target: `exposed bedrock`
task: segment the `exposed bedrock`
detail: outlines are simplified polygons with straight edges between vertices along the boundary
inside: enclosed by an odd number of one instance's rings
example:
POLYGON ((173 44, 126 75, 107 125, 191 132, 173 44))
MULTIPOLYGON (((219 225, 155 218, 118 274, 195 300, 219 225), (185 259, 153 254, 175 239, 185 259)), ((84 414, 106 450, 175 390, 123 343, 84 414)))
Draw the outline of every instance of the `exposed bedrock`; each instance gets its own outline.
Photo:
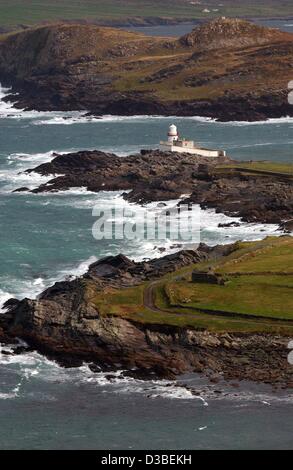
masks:
POLYGON ((186 326, 179 327, 163 324, 137 322, 118 316, 101 314, 96 306, 93 293, 108 289, 123 288, 138 285, 147 280, 155 280, 167 273, 200 261, 222 256, 234 250, 233 245, 229 246, 210 248, 202 244, 197 251, 185 251, 156 260, 142 263, 136 263, 121 255, 104 259, 93 264, 86 275, 71 281, 60 282, 48 289, 36 300, 25 299, 21 301, 11 300, 6 303, 7 313, 0 317, 0 337, 7 340, 19 337, 27 341, 30 346, 68 366, 79 365, 85 360, 94 363, 102 368, 117 369, 115 368, 137 369, 139 376, 148 377, 154 376, 172 378, 181 373, 189 371, 202 372, 218 376, 222 375, 227 379, 247 379, 275 384, 284 387, 293 385, 293 371, 287 360, 287 346, 289 339, 282 336, 266 334, 240 334, 214 333, 186 326))
MULTIPOLYGON (((86 151, 64 155, 57 155, 50 163, 46 163, 27 171, 34 171, 43 175, 63 175, 53 177, 50 181, 32 190, 33 193, 67 190, 74 187, 85 187, 91 191, 113 190, 128 191, 123 195, 129 201, 139 203, 177 199, 184 194, 191 195, 182 199, 182 203, 191 204, 200 204, 202 208, 213 208, 230 216, 241 217, 244 222, 257 222, 281 224, 288 232, 292 227, 293 201, 293 189, 292 176, 275 173, 250 172, 240 168, 232 171, 229 167, 233 162, 228 157, 212 158, 199 157, 195 155, 146 150, 138 154, 122 158, 113 154, 109 154, 98 151, 86 151)), ((27 188, 19 188, 20 192, 27 188)))

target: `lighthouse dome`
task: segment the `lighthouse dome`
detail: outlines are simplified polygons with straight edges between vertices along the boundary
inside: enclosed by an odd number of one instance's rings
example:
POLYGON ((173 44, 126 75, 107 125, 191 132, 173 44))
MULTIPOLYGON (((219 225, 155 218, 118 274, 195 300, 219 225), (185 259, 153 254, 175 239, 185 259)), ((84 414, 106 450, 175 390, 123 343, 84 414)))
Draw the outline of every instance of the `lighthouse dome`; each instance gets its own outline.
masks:
POLYGON ((171 126, 170 124, 168 135, 171 136, 177 136, 177 128, 173 123, 171 126))

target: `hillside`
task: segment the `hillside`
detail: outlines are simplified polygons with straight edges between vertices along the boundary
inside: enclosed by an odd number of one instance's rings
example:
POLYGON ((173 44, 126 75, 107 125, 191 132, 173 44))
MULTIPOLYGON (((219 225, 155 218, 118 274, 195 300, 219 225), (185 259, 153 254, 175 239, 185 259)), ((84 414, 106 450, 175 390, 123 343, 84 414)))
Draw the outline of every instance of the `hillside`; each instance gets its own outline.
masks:
POLYGON ((245 2, 238 0, 204 0, 198 3, 187 0, 150 0, 142 2, 138 0, 101 0, 97 1, 91 0, 53 0, 49 2, 42 0, 1 0, 0 9, 0 27, 16 27, 20 25, 32 25, 44 21, 77 20, 88 20, 95 21, 105 24, 113 24, 134 23, 138 24, 171 21, 189 20, 193 18, 205 18, 220 15, 230 16, 273 17, 292 15, 292 7, 291 0, 261 0, 255 1, 249 0, 245 2))
POLYGON ((202 25, 180 39, 181 43, 188 46, 193 47, 198 51, 204 51, 216 49, 224 49, 235 48, 237 49, 273 43, 290 39, 288 34, 277 30, 257 25, 248 21, 237 19, 232 20, 229 18, 219 18, 208 23, 202 25))
POLYGON ((0 317, 0 341, 12 342, 14 337, 22 338, 33 347, 67 365, 79 365, 85 360, 96 363, 102 368, 126 368, 131 375, 170 377, 188 371, 218 374, 227 378, 238 378, 272 383, 286 387, 293 387, 293 371, 287 360, 288 352, 287 347, 293 331, 293 306, 292 299, 293 275, 292 271, 293 237, 271 238, 258 242, 239 242, 235 244, 211 248, 201 244, 196 251, 184 251, 155 260, 136 263, 122 255, 106 258, 91 265, 87 274, 74 280, 58 283, 41 294, 37 300, 26 299, 19 301, 12 299, 6 303, 7 313, 0 317))
POLYGON ((4 84, 14 86, 14 91, 20 92, 19 106, 44 110, 87 110, 95 114, 123 114, 203 115, 226 119, 238 119, 251 120, 292 115, 293 109, 288 103, 288 83, 292 78, 293 35, 272 29, 260 27, 246 21, 220 18, 194 29, 192 33, 179 39, 171 38, 153 38, 116 29, 77 24, 69 25, 61 24, 33 28, 23 32, 2 36, 0 43, 0 80, 4 84))

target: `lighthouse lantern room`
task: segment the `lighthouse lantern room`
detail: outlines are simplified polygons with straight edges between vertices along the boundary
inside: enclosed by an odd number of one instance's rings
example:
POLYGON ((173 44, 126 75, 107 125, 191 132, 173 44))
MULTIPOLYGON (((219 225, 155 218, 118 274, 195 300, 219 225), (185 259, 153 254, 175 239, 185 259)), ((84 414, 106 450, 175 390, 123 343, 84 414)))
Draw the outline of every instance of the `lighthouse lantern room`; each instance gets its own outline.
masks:
POLYGON ((168 142, 170 143, 174 143, 172 142, 178 141, 179 136, 178 135, 177 128, 173 123, 171 126, 170 124, 168 135, 168 142))

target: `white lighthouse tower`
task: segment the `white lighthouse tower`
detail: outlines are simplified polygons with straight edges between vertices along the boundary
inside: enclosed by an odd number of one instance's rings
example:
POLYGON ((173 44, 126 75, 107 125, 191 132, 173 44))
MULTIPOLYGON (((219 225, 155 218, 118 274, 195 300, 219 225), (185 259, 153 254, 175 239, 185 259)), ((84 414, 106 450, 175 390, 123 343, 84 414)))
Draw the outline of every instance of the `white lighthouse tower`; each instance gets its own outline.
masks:
POLYGON ((177 128, 173 123, 171 126, 170 124, 168 135, 168 142, 172 144, 173 142, 178 141, 178 135, 177 128))
POLYGON ((225 157, 227 153, 223 150, 215 150, 203 148, 198 145, 193 141, 190 141, 183 138, 179 138, 177 127, 173 124, 169 126, 168 137, 168 141, 160 141, 160 150, 165 152, 187 153, 191 154, 204 157, 212 157, 216 158, 221 157, 225 157))

